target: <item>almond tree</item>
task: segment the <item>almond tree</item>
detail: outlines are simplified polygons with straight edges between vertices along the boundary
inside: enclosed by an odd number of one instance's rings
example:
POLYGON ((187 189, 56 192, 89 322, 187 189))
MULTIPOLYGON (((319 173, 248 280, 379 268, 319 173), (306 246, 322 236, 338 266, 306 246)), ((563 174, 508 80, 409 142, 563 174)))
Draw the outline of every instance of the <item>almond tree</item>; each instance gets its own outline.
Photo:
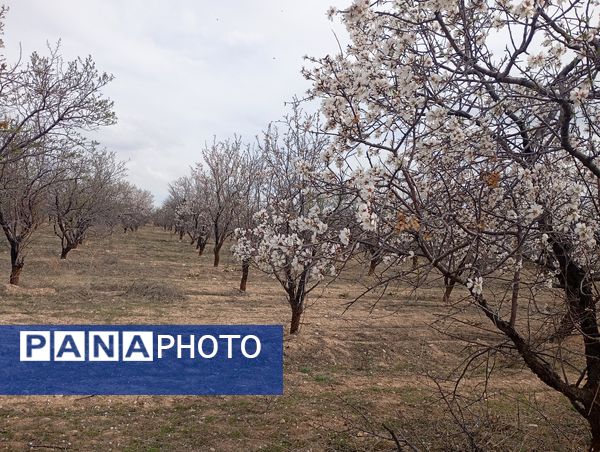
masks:
POLYGON ((239 210, 244 201, 246 194, 249 189, 248 178, 243 174, 247 167, 245 166, 250 149, 244 146, 240 137, 236 137, 231 140, 213 141, 212 145, 205 147, 202 153, 203 159, 203 164, 198 164, 195 170, 194 175, 202 189, 207 194, 206 205, 206 213, 212 228, 214 262, 215 267, 219 266, 220 252, 224 243, 234 232, 239 210))
POLYGON ((180 241, 182 241, 185 234, 190 232, 190 216, 193 214, 191 202, 192 196, 192 182, 190 177, 181 177, 169 184, 169 194, 168 203, 173 206, 173 227, 174 231, 178 236, 180 241))
MULTIPOLYGON (((358 1, 338 15, 348 28, 352 43, 341 54, 314 60, 305 74, 313 83, 313 95, 320 98, 329 130, 338 136, 331 152, 346 163, 349 174, 361 163, 366 167, 351 185, 363 199, 356 214, 366 232, 374 232, 381 223, 396 233, 380 239, 400 256, 410 247, 450 284, 462 284, 470 294, 470 301, 498 332, 500 342, 508 341, 521 360, 543 383, 562 394, 589 424, 592 438, 591 450, 600 450, 600 335, 596 311, 598 296, 598 188, 600 184, 598 153, 600 43, 596 3, 589 1, 542 2, 432 1, 358 1), (559 340, 564 331, 579 336, 579 342, 559 340), (557 300, 542 309, 546 300, 557 300)), ((491 354, 500 349, 491 345, 491 354)))
POLYGON ((152 218, 154 211, 154 201, 152 193, 147 190, 141 189, 130 183, 122 181, 117 184, 117 195, 115 200, 116 206, 116 221, 118 221, 123 229, 125 234, 128 230, 134 232, 147 223, 152 218))
POLYGON ((113 110, 113 103, 102 95, 103 88, 113 79, 112 75, 101 73, 97 70, 91 57, 69 61, 63 60, 58 46, 50 49, 47 57, 34 52, 27 63, 20 64, 0 72, 0 164, 4 164, 29 156, 47 152, 47 147, 43 144, 49 141, 71 141, 71 147, 82 144, 81 132, 95 129, 99 127, 114 124, 116 120, 113 110))
POLYGON ((253 214, 252 228, 236 228, 234 234, 235 241, 231 250, 236 260, 238 260, 242 267, 242 273, 239 288, 240 292, 245 292, 247 287, 247 282, 249 274, 249 270, 256 253, 255 243, 261 239, 253 234, 256 227, 255 221, 258 211, 253 214))
MULTIPOLYGON (((48 190, 51 185, 64 177, 69 160, 79 155, 80 149, 86 149, 87 141, 81 133, 115 123, 112 102, 103 96, 102 89, 112 80, 112 76, 98 71, 91 57, 65 62, 57 46, 49 49, 47 57, 33 52, 28 61, 10 66, 1 58, 0 69, 0 224, 10 245, 11 263, 10 283, 17 284, 24 264, 25 251, 33 233, 48 214, 48 190)), ((6 8, 0 8, 0 23, 3 19, 6 8)))
POLYGON ((185 194, 184 199, 177 208, 176 214, 177 220, 176 224, 180 227, 187 233, 191 240, 191 244, 195 246, 198 251, 199 256, 203 255, 206 246, 211 235, 211 223, 207 212, 207 208, 210 197, 210 190, 206 185, 206 181, 202 174, 197 172, 197 168, 192 170, 191 175, 185 178, 185 194))
POLYGON ((341 260, 349 242, 348 229, 340 233, 335 220, 340 204, 338 199, 320 191, 314 182, 313 176, 322 166, 321 154, 329 140, 319 130, 318 116, 304 114, 295 103, 293 111, 283 122, 281 139, 276 125, 271 125, 264 134, 260 147, 264 178, 263 194, 265 207, 255 214, 256 227, 237 231, 238 240, 234 248, 234 254, 240 262, 252 262, 261 270, 275 278, 285 291, 292 313, 289 333, 294 334, 299 330, 307 296, 317 287, 326 276, 336 276, 336 261, 341 260))
POLYGON ((72 162, 63 179, 50 187, 50 213, 54 226, 54 232, 61 240, 61 259, 65 259, 70 251, 77 248, 84 240, 90 228, 107 224, 114 215, 114 211, 117 207, 114 201, 117 197, 118 182, 124 175, 124 164, 116 160, 114 153, 93 151, 72 162))
POLYGON ((0 224, 10 247, 11 271, 9 280, 10 284, 18 285, 25 260, 26 252, 33 234, 41 224, 47 220, 49 214, 48 209, 49 187, 61 180, 66 175, 66 169, 62 164, 61 159, 51 153, 41 153, 0 165, 0 219, 0 224))
POLYGON ((167 198, 159 208, 155 209, 154 214, 152 220, 154 225, 161 227, 166 231, 173 231, 175 227, 176 207, 172 202, 171 198, 167 198))
POLYGON ((260 162, 257 154, 251 146, 243 144, 240 137, 220 141, 215 138, 212 144, 206 146, 202 153, 203 161, 193 167, 189 176, 181 177, 169 185, 169 196, 162 206, 163 215, 171 215, 170 220, 160 222, 172 224, 181 241, 187 233, 201 256, 210 238, 214 239, 214 267, 219 265, 221 248, 234 233, 235 227, 248 226, 252 219, 252 214, 257 211, 260 197, 260 183, 261 177, 260 162))
POLYGON ((261 209, 266 202, 262 199, 266 189, 266 185, 272 182, 265 178, 266 173, 265 170, 264 154, 258 153, 246 153, 244 156, 244 170, 241 175, 245 179, 243 182, 245 189, 241 194, 242 198, 238 211, 235 233, 235 243, 232 250, 239 261, 241 265, 241 276, 239 290, 245 293, 247 286, 247 282, 252 261, 253 249, 252 244, 256 237, 251 238, 252 231, 257 227, 257 220, 256 215, 261 209))

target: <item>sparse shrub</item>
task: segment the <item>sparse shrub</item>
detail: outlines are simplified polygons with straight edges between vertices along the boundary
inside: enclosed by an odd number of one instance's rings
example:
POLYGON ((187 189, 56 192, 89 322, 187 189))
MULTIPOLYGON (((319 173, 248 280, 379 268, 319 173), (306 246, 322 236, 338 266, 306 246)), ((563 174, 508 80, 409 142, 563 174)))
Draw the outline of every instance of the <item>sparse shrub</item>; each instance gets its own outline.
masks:
POLYGON ((153 281, 135 280, 123 294, 125 296, 130 296, 139 297, 149 301, 157 302, 164 301, 168 302, 177 301, 181 301, 185 299, 185 293, 179 288, 169 284, 153 281))

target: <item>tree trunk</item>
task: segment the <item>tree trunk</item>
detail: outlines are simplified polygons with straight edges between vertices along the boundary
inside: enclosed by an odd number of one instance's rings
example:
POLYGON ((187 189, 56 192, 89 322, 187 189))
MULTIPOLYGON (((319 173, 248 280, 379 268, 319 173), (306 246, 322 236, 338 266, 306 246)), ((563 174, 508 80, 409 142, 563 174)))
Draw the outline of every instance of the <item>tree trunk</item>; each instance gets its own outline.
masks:
POLYGON ((19 264, 21 265, 13 265, 12 268, 10 276, 9 283, 13 285, 18 285, 19 283, 20 275, 24 264, 19 264))
POLYGON ((10 253, 11 255, 11 272, 9 280, 9 284, 18 285, 23 266, 24 266, 24 260, 21 254, 20 249, 20 243, 17 241, 11 241, 10 245, 11 247, 10 253))
POLYGON ((292 315, 290 329, 290 334, 294 334, 298 333, 303 312, 303 308, 302 307, 296 308, 292 307, 292 315))
POLYGON ((220 251, 222 244, 221 245, 215 244, 214 251, 214 261, 213 263, 214 267, 218 267, 219 266, 220 258, 220 251))
POLYGON ((377 259, 376 258, 372 258, 370 262, 369 270, 368 272, 368 276, 369 276, 373 275, 378 264, 379 263, 377 259))
POLYGON ((589 401, 586 405, 585 409, 579 412, 588 420, 592 436, 592 440, 589 451, 600 451, 600 403, 597 399, 598 390, 600 386, 600 332, 596 310, 596 300, 594 296, 593 286, 585 269, 579 266, 569 255, 570 246, 560 242, 553 233, 550 237, 553 241, 552 248, 558 262, 560 271, 559 278, 564 284, 565 296, 569 309, 573 315, 573 320, 581 334, 584 345, 587 380, 584 386, 589 392, 589 401))
POLYGON ((72 248, 73 247, 67 246, 62 248, 60 259, 66 259, 69 252, 72 248))
POLYGON ((250 264, 250 263, 249 259, 248 261, 244 261, 242 264, 242 276, 240 284, 240 291, 245 292, 247 283, 248 276, 250 264))
POLYGON ((512 286, 511 307, 511 313, 509 322, 512 327, 514 327, 516 323, 518 306, 518 300, 520 285, 520 269, 517 269, 514 274, 512 286))
POLYGON ((297 284, 296 284, 288 271, 286 292, 288 293, 288 301, 292 309, 292 316, 290 328, 290 334, 296 334, 299 330, 301 320, 305 305, 306 290, 306 283, 308 279, 309 268, 305 268, 297 284))
POLYGON ((592 409, 587 419, 591 429, 592 438, 589 450, 591 452, 600 452, 600 408, 592 409))
POLYGON ((207 242, 207 240, 203 240, 199 238, 198 241, 197 247, 198 251, 198 255, 201 256, 203 255, 207 242))
POLYGON ((444 303, 448 303, 450 301, 450 297, 454 287, 455 283, 455 281, 451 281, 449 277, 444 277, 445 289, 443 297, 443 301, 444 303))
POLYGON ((419 262, 418 258, 415 254, 412 258, 412 271, 415 272, 416 282, 415 284, 418 286, 421 284, 420 278, 421 276, 421 272, 419 266, 419 262))

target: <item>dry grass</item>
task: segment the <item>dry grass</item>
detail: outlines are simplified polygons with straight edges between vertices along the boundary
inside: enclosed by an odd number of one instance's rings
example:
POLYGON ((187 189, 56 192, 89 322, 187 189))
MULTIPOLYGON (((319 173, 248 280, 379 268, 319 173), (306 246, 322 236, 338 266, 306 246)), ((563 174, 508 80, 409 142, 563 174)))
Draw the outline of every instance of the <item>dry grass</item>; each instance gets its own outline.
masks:
MULTIPOLYGON (((299 336, 285 338, 285 394, 280 397, 0 397, 0 447, 11 451, 47 448, 71 450, 230 450, 307 451, 328 450, 351 451, 389 450, 394 447, 382 423, 401 433, 422 450, 465 450, 467 443, 426 374, 445 375, 467 356, 461 343, 429 327, 448 309, 442 305, 440 288, 428 286, 416 293, 396 286, 378 301, 371 295, 344 312, 347 304, 364 289, 365 271, 355 267, 312 299, 299 336)), ((94 239, 72 252, 65 263, 58 259, 59 246, 49 233, 42 232, 32 246, 22 276, 23 289, 15 291, 0 286, 1 323, 155 323, 174 324, 237 323, 288 323, 289 310, 279 286, 266 276, 251 272, 247 294, 237 292, 239 271, 226 255, 220 268, 212 268, 210 252, 199 258, 193 248, 160 229, 147 227, 137 233, 94 239)), ((487 450, 581 450, 587 438, 586 428, 565 400, 539 382, 515 360, 498 363, 487 390, 485 401, 471 408, 482 422, 471 426, 487 450)), ((476 395, 483 371, 474 373, 462 385, 465 395, 476 395)), ((497 339, 490 332, 466 329, 460 332, 487 343, 497 339)), ((8 280, 8 255, 4 249, 0 254, 0 278, 8 280)), ((473 322, 487 322, 474 310, 461 313, 473 322)))

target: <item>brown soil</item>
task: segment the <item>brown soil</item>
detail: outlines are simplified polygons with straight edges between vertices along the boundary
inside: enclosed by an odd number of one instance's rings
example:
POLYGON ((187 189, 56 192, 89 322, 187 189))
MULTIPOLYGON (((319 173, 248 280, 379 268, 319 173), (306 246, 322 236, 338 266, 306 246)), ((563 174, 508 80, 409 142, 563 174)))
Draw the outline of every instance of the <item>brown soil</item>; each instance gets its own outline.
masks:
MULTIPOLYGON (((588 438, 587 428, 565 399, 546 387, 522 367, 518 358, 497 360, 487 388, 482 386, 484 366, 471 371, 459 387, 463 411, 454 411, 460 422, 448 411, 433 377, 448 391, 453 381, 441 381, 469 355, 462 342, 430 327, 450 308, 442 303, 443 287, 435 281, 416 292, 402 286, 390 288, 384 296, 371 294, 345 310, 371 280, 367 268, 356 265, 311 297, 299 335, 285 337, 285 394, 280 397, 8 397, 0 397, 0 447, 9 450, 182 450, 354 451, 393 450, 395 446, 386 427, 420 450, 468 450, 469 440, 460 423, 484 450, 582 450, 588 438), (481 395, 480 401, 467 408, 463 404, 481 395)), ((54 242, 49 231, 42 231, 32 246, 21 277, 22 288, 0 286, 1 323, 77 323, 252 324, 289 322, 290 309, 277 282, 251 268, 246 293, 238 292, 240 271, 224 248, 220 267, 213 269, 211 252, 200 258, 194 248, 158 228, 147 227, 134 234, 116 234, 107 238, 91 239, 61 262, 59 244, 54 242)), ((501 340, 475 309, 466 308, 459 316, 485 328, 445 325, 452 331, 483 345, 501 340)), ((0 277, 7 281, 10 270, 7 250, 0 253, 0 277)), ((452 298, 462 296, 457 288, 452 298)))

